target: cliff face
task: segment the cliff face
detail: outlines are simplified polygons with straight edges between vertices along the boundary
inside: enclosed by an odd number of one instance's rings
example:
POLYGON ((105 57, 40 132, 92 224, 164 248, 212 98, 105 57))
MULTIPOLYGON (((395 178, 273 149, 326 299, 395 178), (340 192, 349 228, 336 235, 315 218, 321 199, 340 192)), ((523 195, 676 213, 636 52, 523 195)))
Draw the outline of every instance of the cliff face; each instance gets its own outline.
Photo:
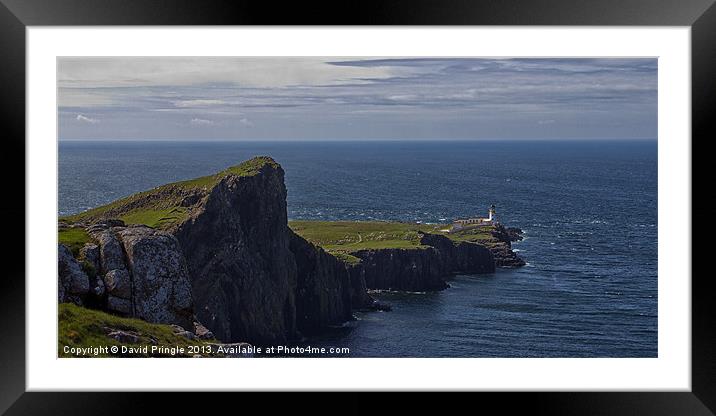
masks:
POLYGON ((198 319, 220 339, 226 341, 247 341, 259 344, 285 342, 296 335, 295 293, 296 287, 296 265, 289 247, 286 213, 286 191, 283 180, 283 171, 275 162, 263 164, 258 173, 251 175, 227 175, 207 190, 207 194, 196 201, 189 217, 169 229, 179 241, 188 263, 198 319))
MULTIPOLYGON (((315 334, 327 326, 337 324, 352 319, 352 295, 354 291, 349 273, 344 263, 320 248, 316 247, 299 236, 289 230, 290 242, 290 249, 293 253, 297 268, 296 311, 297 328, 305 335, 315 334)), ((365 295, 365 288, 361 292, 360 282, 357 296, 365 295)))
POLYGON ((446 236, 433 234, 423 233, 421 239, 421 244, 427 245, 436 248, 439 252, 445 264, 445 268, 448 273, 465 273, 470 274, 491 273, 495 271, 495 260, 492 252, 484 246, 479 244, 468 242, 454 242, 446 236))
POLYGON ((408 291, 418 291, 441 290, 448 286, 444 279, 455 273, 490 273, 495 271, 495 261, 491 251, 482 245, 468 242, 454 242, 445 236, 433 234, 423 233, 419 242, 429 248, 360 250, 350 254, 361 259, 361 263, 357 267, 362 267, 366 286, 370 289, 408 291))
POLYGON ((364 271, 364 277, 367 288, 372 289, 404 291, 415 291, 440 290, 447 287, 444 277, 448 274, 446 266, 438 251, 432 248, 423 249, 387 249, 363 250, 350 253, 361 260, 361 264, 364 271))

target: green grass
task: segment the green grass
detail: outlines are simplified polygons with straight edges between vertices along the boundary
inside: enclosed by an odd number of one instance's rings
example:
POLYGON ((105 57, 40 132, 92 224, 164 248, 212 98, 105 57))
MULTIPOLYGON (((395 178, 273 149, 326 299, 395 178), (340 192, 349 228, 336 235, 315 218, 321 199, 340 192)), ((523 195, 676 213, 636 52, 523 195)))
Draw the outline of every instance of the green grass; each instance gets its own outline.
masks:
POLYGON ((438 232, 440 226, 414 223, 367 221, 290 221, 289 226, 292 230, 314 244, 320 246, 329 252, 348 253, 366 249, 411 248, 426 248, 420 244, 420 236, 417 231, 430 232, 438 232))
POLYGON ((420 244, 420 238, 419 231, 444 235, 455 241, 466 241, 486 243, 491 241, 493 227, 465 230, 457 233, 449 234, 440 231, 448 228, 449 224, 423 224, 400 222, 357 221, 290 221, 289 226, 292 230, 307 240, 342 259, 348 263, 356 263, 361 260, 350 254, 360 250, 371 249, 390 249, 394 248, 411 249, 421 249, 427 247, 420 244))
MULTIPOLYGON (((134 347, 146 345, 151 347, 153 339, 157 346, 175 347, 173 346, 205 345, 218 342, 214 340, 191 340, 174 334, 172 329, 169 325, 153 324, 137 319, 120 317, 96 310, 80 307, 70 303, 59 304, 59 324, 58 353, 59 357, 76 357, 63 351, 65 347, 83 347, 116 346, 120 347, 124 345, 134 347), (139 343, 123 343, 107 336, 109 330, 116 330, 129 331, 139 334, 140 339, 139 343)), ((110 353, 97 355, 101 357, 124 356, 120 354, 113 355, 110 350, 110 353)), ((142 356, 157 356, 150 353, 142 356)))
POLYGON ((78 257, 80 249, 87 243, 92 241, 91 237, 87 233, 84 228, 78 228, 68 228, 59 230, 58 235, 58 242, 65 245, 70 249, 74 257, 78 257))
POLYGON ((188 212, 187 208, 183 207, 176 207, 176 208, 136 210, 131 211, 128 213, 119 217, 122 220, 127 224, 143 224, 155 228, 162 229, 176 222, 181 221, 187 216, 188 212))
POLYGON ((140 192, 99 207, 74 215, 60 218, 60 220, 70 223, 83 222, 96 222, 104 219, 117 218, 121 219, 128 224, 143 224, 155 228, 166 229, 188 218, 191 209, 183 206, 188 197, 198 200, 207 194, 209 190, 217 184, 224 178, 230 175, 246 177, 258 174, 264 166, 279 168, 279 164, 269 157, 256 157, 215 174, 189 180, 163 185, 148 191, 140 192))
POLYGON ((225 177, 230 175, 243 176, 253 176, 259 173, 264 166, 270 166, 273 168, 277 168, 281 166, 271 158, 264 156, 253 158, 233 167, 230 167, 216 174, 197 178, 185 181, 175 183, 175 185, 186 188, 211 188, 225 177))
POLYGON ((446 234, 449 238, 455 241, 465 241, 483 243, 489 242, 493 239, 492 232, 496 228, 493 226, 485 226, 459 231, 454 233, 446 234))

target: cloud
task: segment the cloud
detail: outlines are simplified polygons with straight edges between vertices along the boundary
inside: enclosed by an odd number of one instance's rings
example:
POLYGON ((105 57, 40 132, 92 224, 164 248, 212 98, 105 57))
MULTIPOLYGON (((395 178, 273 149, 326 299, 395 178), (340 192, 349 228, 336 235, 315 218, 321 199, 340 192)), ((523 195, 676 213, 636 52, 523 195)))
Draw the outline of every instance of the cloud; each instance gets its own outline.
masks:
POLYGON ((58 105, 60 135, 65 138, 84 137, 96 138, 98 134, 141 138, 164 137, 234 137, 267 138, 329 137, 333 138, 378 137, 529 137, 533 135, 609 137, 651 137, 656 129, 657 59, 583 59, 387 58, 383 59, 318 57, 293 58, 198 57, 188 58, 58 58, 58 105), (98 132, 93 123, 100 121, 123 127, 98 132))
POLYGON ((382 66, 334 65, 319 57, 259 58, 237 57, 58 57, 58 84, 59 88, 98 87, 177 86, 204 85, 239 85, 243 87, 278 87, 325 84, 334 85, 348 83, 368 83, 370 79, 387 78, 406 74, 412 71, 412 67, 382 66))
POLYGON ((214 122, 210 120, 198 118, 194 118, 190 120, 190 124, 193 126, 209 126, 214 125, 214 122))
POLYGON ((77 114, 76 119, 77 121, 86 123, 95 124, 99 123, 99 120, 97 119, 88 117, 81 114, 77 114))
POLYGON ((194 99, 190 100, 186 100, 176 101, 173 103, 175 107, 185 108, 206 107, 225 104, 224 100, 208 99, 194 99))

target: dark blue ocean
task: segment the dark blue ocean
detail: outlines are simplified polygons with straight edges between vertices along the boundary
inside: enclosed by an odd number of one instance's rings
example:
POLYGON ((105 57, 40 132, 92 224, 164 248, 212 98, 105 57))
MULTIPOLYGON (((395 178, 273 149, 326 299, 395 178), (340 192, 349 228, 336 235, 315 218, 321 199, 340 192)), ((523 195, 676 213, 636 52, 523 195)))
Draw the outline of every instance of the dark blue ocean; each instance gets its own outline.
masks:
POLYGON ((502 223, 524 229, 526 240, 513 245, 528 262, 527 267, 484 275, 454 277, 448 290, 432 293, 376 295, 393 306, 392 312, 358 313, 358 320, 313 341, 311 345, 350 346, 352 356, 403 357, 657 357, 657 141, 431 141, 378 142, 59 142, 59 215, 73 214, 164 183, 210 174, 256 155, 268 155, 280 162, 286 172, 289 219, 356 220, 389 220, 438 222, 469 215, 482 214, 494 203, 502 223))

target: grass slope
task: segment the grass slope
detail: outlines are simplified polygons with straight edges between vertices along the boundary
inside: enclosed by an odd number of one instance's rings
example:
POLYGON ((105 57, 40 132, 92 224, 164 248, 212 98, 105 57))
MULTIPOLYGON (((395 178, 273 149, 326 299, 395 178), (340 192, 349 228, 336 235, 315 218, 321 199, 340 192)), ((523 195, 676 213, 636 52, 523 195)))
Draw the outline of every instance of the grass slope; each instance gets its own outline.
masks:
POLYGON ((189 196, 201 196, 205 194, 224 178, 230 175, 241 176, 253 176, 258 174, 264 166, 279 168, 279 164, 269 157, 262 156, 251 159, 215 174, 184 181, 163 185, 150 190, 131 195, 108 204, 78 214, 60 218, 60 220, 68 223, 85 222, 92 222, 112 218, 118 218, 129 224, 142 224, 155 228, 164 229, 187 218, 190 212, 187 207, 182 206, 182 202, 189 196))
POLYGON ((58 230, 58 242, 65 245, 70 249, 74 257, 78 257, 80 249, 87 243, 92 241, 91 237, 87 233, 84 228, 67 228, 58 230))
MULTIPOLYGON (((58 357, 75 357, 64 352, 64 347, 85 347, 116 346, 120 347, 124 345, 132 347, 159 345, 157 346, 173 347, 195 345, 205 345, 218 342, 214 340, 191 340, 175 334, 169 325, 153 324, 137 319, 120 317, 99 311, 85 308, 69 303, 59 304, 59 322, 58 357), (113 330, 119 330, 137 334, 140 338, 139 343, 124 343, 109 337, 108 333, 113 330)), ((98 357, 125 356, 121 354, 99 354, 98 357)), ((149 354, 131 355, 134 356, 147 357, 154 356, 165 356, 160 354, 156 355, 149 354)), ((190 356, 188 353, 183 356, 190 356)))

